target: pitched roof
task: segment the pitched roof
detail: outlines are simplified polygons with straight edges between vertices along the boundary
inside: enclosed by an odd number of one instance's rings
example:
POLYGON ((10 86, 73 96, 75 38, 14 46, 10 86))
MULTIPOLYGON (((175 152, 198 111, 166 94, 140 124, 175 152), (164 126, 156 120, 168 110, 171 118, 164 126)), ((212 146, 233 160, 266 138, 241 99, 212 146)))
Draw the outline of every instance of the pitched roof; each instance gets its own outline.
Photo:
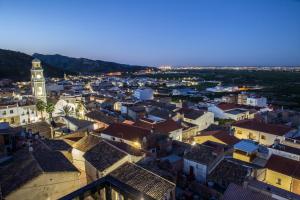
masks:
POLYGON ((180 112, 185 115, 184 116, 184 117, 189 119, 193 119, 194 120, 202 116, 205 112, 202 110, 198 110, 186 108, 181 108, 179 112, 180 112))
MULTIPOLYGON (((206 131, 202 132, 200 136, 212 136, 229 145, 233 145, 237 143, 238 141, 239 143, 239 139, 234 136, 229 134, 228 131, 224 130, 216 130, 214 131, 206 131)), ((197 137, 196 135, 195 137, 197 137)))
POLYGON ((257 131, 271 134, 275 135, 282 136, 289 132, 289 131, 294 130, 290 127, 285 125, 277 124, 269 124, 253 119, 249 120, 246 120, 238 121, 232 124, 232 126, 238 127, 246 129, 253 130, 257 131))
POLYGON ((102 122, 106 124, 111 124, 117 122, 117 118, 107 115, 105 113, 98 111, 92 111, 88 113, 85 116, 96 121, 98 121, 102 122))
POLYGON ((126 156, 127 154, 124 152, 116 148, 112 145, 108 143, 105 141, 101 141, 96 145, 89 150, 84 154, 84 158, 92 165, 97 169, 100 171, 103 171, 126 156))
POLYGON ((242 185, 245 180, 249 175, 249 168, 246 166, 232 160, 227 159, 223 159, 209 175, 208 177, 208 181, 212 181, 216 183, 222 187, 227 187, 230 183, 234 183, 240 185, 242 185))
POLYGON ((88 135, 87 135, 80 139, 80 140, 73 144, 73 148, 74 148, 83 152, 86 152, 95 146, 99 143, 101 142, 101 138, 97 136, 90 134, 88 135))
POLYGON ((78 171, 67 159, 63 154, 58 151, 51 151, 37 150, 32 153, 35 159, 36 160, 43 171, 44 172, 70 172, 70 171, 74 172, 78 172, 78 171))
POLYGON ((298 161, 286 158, 281 156, 275 155, 273 154, 269 159, 265 167, 266 168, 292 177, 300 179, 300 161, 298 161))
POLYGON ((41 141, 43 142, 43 143, 48 146, 51 150, 56 151, 67 151, 71 149, 73 147, 64 140, 56 139, 46 139, 41 141))
POLYGON ((37 142, 33 146, 34 151, 30 152, 26 149, 19 150, 13 157, 12 161, 6 165, 0 167, 0 180, 1 190, 4 196, 8 195, 11 192, 19 188, 26 183, 44 173, 51 172, 79 172, 63 155, 63 154, 57 151, 52 151, 48 149, 41 143, 37 142))
POLYGON ((197 146, 193 146, 184 156, 185 159, 191 160, 195 162, 201 163, 205 165, 209 165, 213 163, 215 159, 217 159, 218 156, 215 152, 214 154, 215 149, 211 147, 204 145, 195 145, 197 146))
POLYGON ((109 174, 111 175, 111 176, 128 185, 139 191, 140 191, 146 194, 155 199, 159 200, 164 199, 164 195, 169 193, 171 189, 172 190, 175 189, 175 184, 171 182, 170 182, 163 178, 137 165, 127 162, 109 174))
POLYGON ((142 119, 138 121, 133 125, 140 127, 150 130, 153 130, 154 132, 163 133, 169 133, 176 130, 184 128, 180 125, 180 124, 171 119, 166 120, 161 122, 153 123, 152 123, 146 119, 142 119))
POLYGON ((26 128, 27 131, 30 130, 33 132, 31 133, 36 133, 38 132, 40 136, 47 138, 51 138, 51 125, 44 121, 40 121, 42 122, 38 122, 30 124, 28 124, 21 127, 26 128))
POLYGON ((151 110, 148 114, 151 115, 164 119, 167 119, 175 115, 175 113, 167 109, 159 108, 155 108, 151 110))
POLYGON ((109 143, 119 149, 127 153, 128 154, 135 156, 143 156, 144 154, 144 152, 140 149, 136 148, 131 145, 127 145, 129 144, 123 142, 119 142, 108 140, 105 141, 108 143, 109 143))
POLYGON ((143 128, 137 126, 120 123, 115 123, 111 125, 106 129, 101 132, 104 134, 106 134, 114 137, 121 138, 132 141, 137 140, 142 140, 142 139, 150 134, 150 130, 143 128))
POLYGON ((248 189, 249 188, 244 188, 240 186, 233 183, 231 183, 227 188, 222 198, 222 200, 261 200, 275 200, 270 196, 268 196, 262 193, 248 189))
POLYGON ((86 135, 86 133, 84 132, 78 131, 80 132, 74 132, 70 134, 65 135, 60 137, 60 139, 62 139, 67 143, 72 146, 86 135))
POLYGON ((236 109, 243 109, 252 110, 250 109, 258 110, 261 108, 257 107, 245 105, 242 105, 230 103, 226 103, 222 102, 222 103, 217 104, 219 105, 215 105, 222 110, 227 111, 227 110, 236 109))
POLYGON ((94 123, 86 120, 78 119, 73 117, 67 116, 64 117, 64 118, 71 123, 77 126, 78 128, 78 129, 87 127, 88 126, 94 123))
POLYGON ((220 103, 216 106, 222 110, 225 110, 223 111, 239 108, 243 107, 242 106, 237 104, 227 103, 220 103))

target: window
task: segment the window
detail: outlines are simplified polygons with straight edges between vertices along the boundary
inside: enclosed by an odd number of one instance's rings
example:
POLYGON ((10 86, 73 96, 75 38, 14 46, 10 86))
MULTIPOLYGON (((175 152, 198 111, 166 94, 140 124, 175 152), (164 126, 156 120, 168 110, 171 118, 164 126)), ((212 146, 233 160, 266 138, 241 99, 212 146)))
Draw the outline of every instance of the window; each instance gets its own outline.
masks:
POLYGON ((6 115, 6 111, 3 111, 3 115, 6 115))
POLYGON ((279 178, 277 178, 277 180, 276 184, 281 185, 281 179, 279 178))
POLYGON ((13 114, 13 110, 10 110, 10 114, 13 114))
POLYGON ((267 138, 263 135, 261 135, 261 139, 264 140, 267 138))
POLYGON ((243 131, 239 130, 238 129, 237 134, 242 134, 242 132, 243 131))

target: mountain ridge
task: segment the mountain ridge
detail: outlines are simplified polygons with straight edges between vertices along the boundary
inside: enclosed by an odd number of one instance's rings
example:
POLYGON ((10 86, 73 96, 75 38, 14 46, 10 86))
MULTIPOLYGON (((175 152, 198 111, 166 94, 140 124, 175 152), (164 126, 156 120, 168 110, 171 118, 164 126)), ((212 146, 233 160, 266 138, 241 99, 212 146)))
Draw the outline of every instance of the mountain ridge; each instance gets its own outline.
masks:
POLYGON ((75 58, 62 55, 58 54, 51 55, 47 55, 36 53, 29 55, 23 52, 4 49, 0 49, 0 78, 7 78, 15 80, 24 81, 30 80, 30 76, 31 62, 34 58, 38 58, 42 61, 42 65, 44 69, 44 73, 45 77, 63 77, 64 73, 71 75, 76 75, 80 73, 85 74, 93 74, 113 72, 119 71, 122 72, 132 72, 149 68, 144 66, 123 64, 112 62, 99 60, 95 60, 84 58, 75 58))
POLYGON ((128 71, 130 72, 144 69, 148 68, 146 66, 123 64, 122 64, 114 62, 99 60, 95 60, 86 58, 76 58, 62 55, 58 54, 47 55, 35 53, 33 56, 48 64, 49 64, 58 68, 74 71, 82 73, 98 73, 109 72, 124 71, 128 71))

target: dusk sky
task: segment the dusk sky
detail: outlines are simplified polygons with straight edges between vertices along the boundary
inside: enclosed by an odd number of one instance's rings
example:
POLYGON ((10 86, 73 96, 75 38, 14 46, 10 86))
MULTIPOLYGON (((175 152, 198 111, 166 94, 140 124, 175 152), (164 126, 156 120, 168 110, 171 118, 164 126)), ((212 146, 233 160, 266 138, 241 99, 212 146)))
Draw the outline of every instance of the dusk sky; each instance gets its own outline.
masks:
POLYGON ((19 1, 13 0, 0 0, 0 48, 20 51, 31 54, 36 52, 46 54, 61 54, 76 57, 83 57, 131 64, 150 65, 158 66, 163 64, 180 65, 300 65, 300 1, 296 0, 171 0, 122 0, 118 1, 110 0, 105 1, 77 0, 68 1, 64 0, 35 1, 27 0, 19 1))

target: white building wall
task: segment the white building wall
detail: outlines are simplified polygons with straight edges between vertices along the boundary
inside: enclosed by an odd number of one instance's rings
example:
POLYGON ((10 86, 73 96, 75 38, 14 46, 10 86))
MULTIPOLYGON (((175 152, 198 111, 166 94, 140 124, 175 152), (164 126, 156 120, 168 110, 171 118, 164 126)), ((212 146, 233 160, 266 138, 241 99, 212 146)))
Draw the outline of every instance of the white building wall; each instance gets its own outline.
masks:
POLYGON ((212 105, 208 107, 208 111, 213 113, 214 115, 214 117, 222 119, 226 119, 227 118, 226 113, 215 105, 212 105))
POLYGON ((182 129, 180 129, 170 132, 170 135, 169 135, 173 140, 182 141, 182 129))
POLYGON ((190 172, 190 168, 193 167, 193 170, 196 180, 203 183, 204 182, 206 182, 207 172, 207 166, 195 162, 187 159, 184 159, 184 172, 187 176, 190 172))
POLYGON ((207 128, 212 124, 214 123, 214 113, 212 112, 207 112, 205 113, 200 117, 194 120, 193 119, 183 118, 184 121, 189 123, 194 124, 198 126, 198 131, 201 131, 207 128))
POLYGON ((83 152, 77 149, 73 148, 72 151, 72 153, 73 163, 75 167, 81 170, 86 171, 85 166, 85 160, 83 156, 85 152, 83 152))
POLYGON ((253 97, 248 97, 247 100, 247 105, 260 107, 264 107, 267 106, 267 99, 264 97, 257 98, 253 97))
POLYGON ((135 97, 140 100, 152 100, 153 98, 153 90, 150 88, 147 88, 143 89, 138 89, 134 91, 134 97, 135 97))

